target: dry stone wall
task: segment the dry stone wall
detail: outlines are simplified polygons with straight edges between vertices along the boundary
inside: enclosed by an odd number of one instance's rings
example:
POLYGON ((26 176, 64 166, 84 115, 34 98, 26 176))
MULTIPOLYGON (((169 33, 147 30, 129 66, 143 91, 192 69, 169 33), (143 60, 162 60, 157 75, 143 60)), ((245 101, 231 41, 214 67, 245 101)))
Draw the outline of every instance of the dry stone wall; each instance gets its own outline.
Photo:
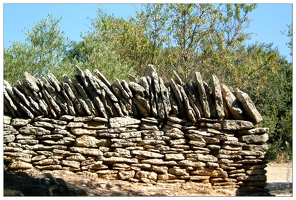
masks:
POLYGON ((176 78, 164 83, 162 78, 158 76, 154 67, 149 65, 146 71, 146 75, 137 80, 132 77, 130 82, 116 80, 111 84, 97 69, 94 76, 88 69, 84 72, 76 66, 77 74, 75 81, 65 76, 61 83, 50 73, 47 78, 38 79, 27 73, 24 74, 25 80, 12 87, 4 80, 4 163, 9 170, 24 170, 34 168, 40 170, 69 170, 78 173, 94 173, 101 178, 150 183, 165 182, 173 183, 191 181, 213 186, 215 188, 237 188, 241 191, 247 191, 246 195, 264 195, 268 194, 266 179, 266 166, 267 162, 265 155, 267 150, 268 128, 259 128, 262 118, 248 94, 238 89, 231 90, 214 76, 212 88, 202 80, 201 74, 197 72, 193 83, 183 83, 176 73, 176 78))

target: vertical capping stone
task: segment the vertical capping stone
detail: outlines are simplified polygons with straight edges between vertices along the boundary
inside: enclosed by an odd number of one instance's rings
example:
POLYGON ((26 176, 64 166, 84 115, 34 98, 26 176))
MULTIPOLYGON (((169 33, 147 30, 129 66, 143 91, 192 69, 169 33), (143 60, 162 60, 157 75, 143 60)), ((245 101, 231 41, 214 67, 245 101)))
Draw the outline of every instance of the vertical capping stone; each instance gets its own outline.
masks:
POLYGON ((38 82, 38 80, 33 76, 27 72, 24 72, 25 82, 30 89, 36 92, 39 92, 40 90, 40 89, 37 84, 38 82))
POLYGON ((234 93, 237 99, 238 99, 246 113, 248 118, 250 118, 251 121, 257 124, 260 124, 263 120, 262 116, 260 114, 252 101, 247 93, 243 92, 237 88, 234 91, 234 93))
POLYGON ((241 108, 239 107, 237 98, 234 95, 226 85, 222 84, 221 83, 222 93, 223 99, 225 100, 225 104, 224 106, 228 108, 230 112, 235 119, 241 120, 243 119, 242 112, 241 108))
POLYGON ((221 88, 220 82, 216 75, 214 75, 212 76, 213 80, 213 93, 214 101, 217 113, 218 118, 219 120, 223 120, 225 116, 224 109, 222 93, 221 88))
POLYGON ((208 100, 207 94, 204 87, 204 83, 201 76, 200 72, 196 72, 195 75, 195 79, 197 86, 198 91, 201 104, 202 104, 204 116, 206 118, 210 118, 211 114, 209 105, 208 100))

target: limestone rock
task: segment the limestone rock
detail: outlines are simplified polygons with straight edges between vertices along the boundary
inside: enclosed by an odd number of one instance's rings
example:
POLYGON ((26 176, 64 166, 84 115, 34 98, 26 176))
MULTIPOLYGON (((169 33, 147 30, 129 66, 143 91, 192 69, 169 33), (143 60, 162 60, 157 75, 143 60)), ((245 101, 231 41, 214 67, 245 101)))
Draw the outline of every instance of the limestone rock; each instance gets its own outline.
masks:
POLYGON ((166 137, 167 136, 173 138, 180 139, 184 138, 184 134, 180 129, 176 128, 172 128, 168 130, 165 132, 166 137))
POLYGON ((75 135, 78 136, 87 135, 96 136, 97 134, 96 135, 96 130, 87 129, 81 128, 71 128, 71 132, 75 135))
POLYGON ((86 159, 84 156, 79 153, 72 153, 70 156, 66 157, 66 160, 74 161, 78 161, 82 163, 82 161, 85 161, 86 159))
POLYGON ((263 120, 262 116, 261 116, 253 102, 250 98, 248 94, 244 92, 243 92, 237 88, 234 91, 234 93, 237 99, 238 99, 247 115, 250 120, 254 123, 258 124, 262 122, 263 120))
POLYGON ((129 117, 114 117, 116 118, 111 118, 109 119, 110 127, 113 128, 124 127, 128 125, 136 124, 140 124, 141 122, 140 120, 129 117))
POLYGON ((165 161, 161 159, 145 159, 140 162, 143 163, 158 165, 169 165, 169 166, 173 165, 177 165, 177 162, 175 161, 165 161))
POLYGON ((254 124, 251 122, 243 120, 223 120, 221 123, 222 129, 225 130, 237 130, 250 129, 254 128, 254 124))
POLYGON ((180 117, 185 119, 186 118, 186 114, 183 102, 184 101, 183 98, 181 91, 179 89, 179 85, 175 83, 173 79, 171 79, 170 84, 171 87, 174 94, 175 100, 176 98, 178 109, 179 114, 180 112, 180 117))
POLYGON ((145 88, 140 85, 140 84, 133 82, 129 82, 129 88, 135 93, 141 94, 139 95, 143 97, 144 97, 145 88))
POLYGON ((77 169, 81 168, 80 167, 80 162, 71 160, 62 160, 60 164, 66 166, 71 167, 77 169))
POLYGON ((111 85, 109 81, 107 79, 98 69, 94 69, 94 72, 98 77, 102 82, 103 80, 103 82, 109 89, 111 86, 111 85))
POLYGON ((135 176, 135 171, 131 170, 132 171, 119 171, 118 173, 118 177, 120 180, 124 180, 132 178, 135 176))
POLYGON ((160 94, 162 98, 165 114, 165 116, 169 116, 169 114, 171 110, 171 105, 169 97, 169 93, 168 90, 164 84, 163 80, 160 76, 159 78, 160 94))
POLYGON ((186 112, 187 116, 187 117, 190 121, 194 123, 198 121, 197 120, 196 115, 194 110, 191 106, 187 95, 185 92, 184 88, 179 85, 180 86, 178 86, 183 98, 186 112))
POLYGON ((40 88, 38 86, 38 80, 33 76, 27 72, 24 72, 25 82, 30 89, 35 92, 39 92, 40 90, 40 88))
POLYGON ((184 160, 185 158, 183 154, 165 154, 165 160, 184 160))
POLYGON ((14 126, 25 126, 31 122, 33 120, 31 119, 25 119, 17 118, 13 118, 11 121, 11 125, 14 126))
POLYGON ((185 176, 189 175, 186 171, 186 169, 180 169, 179 167, 175 167, 175 166, 167 171, 170 173, 178 176, 185 176))
POLYGON ((55 165, 61 163, 56 159, 46 158, 48 159, 39 160, 41 161, 35 162, 32 164, 36 165, 55 165))
POLYGON ((163 173, 163 174, 168 172, 168 167, 164 166, 160 166, 152 165, 150 169, 152 171, 154 171, 158 173, 163 173))
POLYGON ((235 120, 236 119, 241 120, 243 119, 242 112, 242 111, 238 104, 238 101, 234 95, 229 89, 226 85, 222 84, 221 85, 223 98, 225 101, 226 105, 223 106, 225 106, 229 109, 235 120))
POLYGON ((110 158, 105 158, 101 159, 104 161, 102 162, 111 163, 126 163, 130 164, 134 163, 138 163, 138 159, 134 158, 129 159, 131 158, 116 157, 108 157, 110 158))
POLYGON ((197 161, 208 162, 216 162, 218 161, 217 157, 216 157, 212 155, 196 154, 187 154, 186 156, 187 160, 189 158, 193 158, 197 160, 197 161))
POLYGON ((214 75, 212 76, 213 80, 213 91, 214 103, 216 108, 217 114, 219 120, 223 120, 225 116, 224 109, 222 94, 220 82, 216 75, 214 75))
MULTIPOLYGON (((83 135, 80 137, 76 138, 75 145, 75 146, 82 147, 98 147, 98 146, 100 142, 101 141, 92 136, 87 135, 83 135)), ((104 141, 107 142, 107 141, 108 140, 104 141)))
POLYGON ((52 133, 50 131, 50 130, 45 129, 41 127, 27 126, 25 127, 21 127, 19 130, 20 133, 31 135, 44 135, 52 133))
POLYGON ((201 76, 200 72, 196 72, 195 75, 195 80, 197 85, 200 101, 203 108, 204 117, 206 118, 210 118, 211 117, 211 113, 210 108, 206 91, 204 87, 204 83, 201 76))
POLYGON ((249 134, 251 135, 255 135, 260 134, 269 133, 269 128, 255 128, 247 130, 242 130, 238 131, 238 134, 243 135, 249 134))
POLYGON ((239 138, 239 140, 248 144, 262 144, 267 142, 269 138, 268 134, 266 132, 265 134, 259 135, 244 135, 239 138))
POLYGON ((77 147, 69 147, 69 150, 73 152, 77 152, 83 154, 81 155, 97 156, 101 156, 104 154, 98 149, 93 148, 77 147))
POLYGON ((130 152, 132 153, 130 154, 138 155, 150 158, 161 158, 165 156, 162 154, 152 152, 139 150, 134 150, 130 152))

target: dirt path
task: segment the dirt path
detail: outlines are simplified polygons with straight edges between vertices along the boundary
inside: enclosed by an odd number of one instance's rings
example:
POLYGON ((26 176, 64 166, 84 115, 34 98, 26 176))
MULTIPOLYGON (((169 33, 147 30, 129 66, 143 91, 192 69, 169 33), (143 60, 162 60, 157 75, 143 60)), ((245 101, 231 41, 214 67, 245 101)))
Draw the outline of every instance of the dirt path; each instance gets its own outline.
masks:
POLYGON ((266 187, 270 189, 270 194, 277 196, 292 196, 292 186, 293 176, 292 163, 269 163, 267 166, 267 183, 270 184, 266 187))

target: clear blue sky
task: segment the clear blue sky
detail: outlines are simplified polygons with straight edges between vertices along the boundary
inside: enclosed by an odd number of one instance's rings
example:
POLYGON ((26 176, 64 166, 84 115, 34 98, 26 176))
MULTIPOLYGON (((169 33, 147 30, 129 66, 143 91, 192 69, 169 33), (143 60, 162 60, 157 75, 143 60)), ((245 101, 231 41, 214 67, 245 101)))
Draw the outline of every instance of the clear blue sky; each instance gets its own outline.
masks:
MULTIPOLYGON (((127 18, 131 15, 134 16, 136 9, 141 9, 141 4, 133 3, 127 3, 123 4, 115 3, 110 4, 88 3, 67 3, 57 4, 56 2, 53 4, 41 4, 33 3, 27 4, 15 3, 13 4, 8 1, 3 4, 3 30, 3 42, 4 48, 10 47, 12 41, 24 42, 25 40, 24 30, 29 30, 34 26, 34 22, 38 22, 50 12, 54 18, 63 17, 59 25, 61 29, 69 39, 77 41, 81 40, 79 36, 89 30, 90 22, 88 18, 93 19, 96 17, 96 13, 98 6, 99 6, 108 13, 116 15, 114 16, 127 18)), ((292 61, 292 58, 289 54, 289 50, 285 43, 289 41, 289 38, 281 33, 281 31, 287 30, 287 24, 292 23, 292 3, 270 4, 259 3, 258 6, 249 16, 253 20, 246 32, 251 32, 257 34, 252 36, 252 40, 248 41, 249 45, 257 41, 260 43, 273 43, 275 48, 277 46, 282 56, 286 56, 288 61, 292 61)))

